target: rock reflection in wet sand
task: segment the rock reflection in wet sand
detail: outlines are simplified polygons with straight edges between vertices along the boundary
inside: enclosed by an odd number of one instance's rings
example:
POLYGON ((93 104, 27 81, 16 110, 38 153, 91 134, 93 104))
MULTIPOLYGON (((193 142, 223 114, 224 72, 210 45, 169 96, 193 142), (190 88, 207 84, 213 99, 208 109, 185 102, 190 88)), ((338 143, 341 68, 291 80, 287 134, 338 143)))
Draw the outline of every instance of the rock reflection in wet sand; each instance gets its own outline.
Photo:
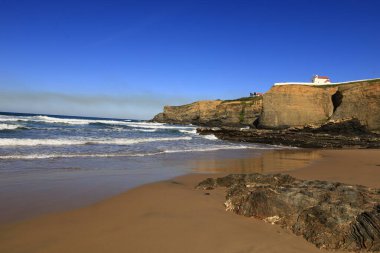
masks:
POLYGON ((276 150, 263 153, 260 157, 251 157, 235 159, 209 159, 193 161, 194 165, 195 171, 199 172, 232 173, 269 173, 289 171, 302 168, 314 161, 321 158, 321 156, 318 150, 293 149, 289 150, 276 150))

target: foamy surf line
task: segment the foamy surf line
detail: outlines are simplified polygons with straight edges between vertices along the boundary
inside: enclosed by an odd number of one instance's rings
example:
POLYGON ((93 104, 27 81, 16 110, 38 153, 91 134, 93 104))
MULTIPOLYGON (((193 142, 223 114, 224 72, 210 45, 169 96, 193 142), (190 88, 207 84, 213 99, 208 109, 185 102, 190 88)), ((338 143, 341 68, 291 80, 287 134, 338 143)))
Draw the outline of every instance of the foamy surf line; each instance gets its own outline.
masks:
POLYGON ((62 124, 81 125, 86 125, 94 123, 98 123, 114 125, 126 125, 131 121, 129 120, 111 120, 93 119, 95 120, 89 119, 84 119, 64 118, 60 118, 49 116, 45 116, 41 115, 37 116, 7 116, 4 115, 0 116, 0 122, 15 122, 19 121, 24 122, 31 121, 29 122, 56 123, 62 124))
POLYGON ((197 148, 186 150, 187 149, 179 150, 167 150, 163 152, 166 153, 175 153, 198 152, 216 151, 220 150, 234 150, 247 149, 264 150, 281 149, 284 147, 278 147, 272 146, 274 147, 268 146, 263 147, 255 146, 250 146, 240 145, 238 146, 223 146, 204 148, 197 148))
POLYGON ((195 128, 191 130, 185 130, 183 129, 179 130, 179 132, 189 134, 197 134, 197 132, 195 128))
POLYGON ((128 145, 140 143, 151 142, 168 141, 172 141, 191 140, 193 137, 170 137, 166 138, 150 138, 128 139, 124 138, 114 139, 71 139, 73 140, 67 139, 26 139, 4 138, 0 138, 0 146, 51 146, 84 145, 90 145, 99 144, 108 145, 106 144, 113 145, 128 145))
POLYGON ((131 122, 131 120, 125 120, 89 119, 60 118, 49 116, 37 115, 39 116, 8 116, 2 115, 0 118, 0 122, 28 122, 47 123, 56 124, 79 125, 101 124, 110 125, 117 125, 129 127, 133 128, 150 129, 156 129, 154 130, 163 129, 177 129, 190 130, 196 128, 193 126, 180 126, 168 125, 163 123, 143 122, 131 122))
POLYGON ((23 128, 25 127, 21 125, 5 124, 1 124, 0 122, 0 131, 3 130, 13 130, 23 128))
POLYGON ((181 126, 167 125, 160 123, 145 123, 135 122, 133 123, 127 123, 126 125, 130 127, 136 128, 151 129, 166 129, 183 130, 192 130, 196 128, 192 126, 181 126))
POLYGON ((0 156, 0 160, 22 160, 45 159, 70 158, 101 158, 124 157, 138 157, 151 156, 165 154, 179 153, 198 152, 208 152, 222 150, 240 150, 244 149, 267 150, 280 149, 284 147, 269 147, 271 146, 266 147, 250 146, 241 145, 239 146, 224 146, 204 148, 185 149, 177 150, 167 150, 148 153, 127 153, 95 154, 40 154, 18 155, 12 155, 0 156))
POLYGON ((16 155, 0 156, 0 161, 1 159, 6 160, 23 160, 44 159, 65 158, 102 158, 123 157, 134 157, 147 156, 156 155, 165 152, 157 152, 157 153, 135 154, 125 154, 121 153, 117 154, 40 154, 20 155, 16 155))

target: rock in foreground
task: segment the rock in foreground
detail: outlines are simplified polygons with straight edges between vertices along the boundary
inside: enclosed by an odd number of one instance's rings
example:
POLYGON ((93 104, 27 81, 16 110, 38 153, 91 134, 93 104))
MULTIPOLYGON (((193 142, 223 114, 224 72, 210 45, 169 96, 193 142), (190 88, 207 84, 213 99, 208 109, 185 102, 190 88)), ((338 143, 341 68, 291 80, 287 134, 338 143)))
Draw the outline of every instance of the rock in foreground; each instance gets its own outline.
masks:
POLYGON ((362 186, 322 181, 311 181, 299 180, 284 174, 265 175, 254 173, 256 174, 235 174, 216 179, 208 178, 200 183, 196 188, 209 190, 219 187, 227 187, 227 193, 225 205, 227 210, 249 217, 255 217, 290 230, 297 235, 301 235, 308 241, 320 248, 333 249, 342 249, 352 251, 380 251, 380 189, 373 189, 362 186))

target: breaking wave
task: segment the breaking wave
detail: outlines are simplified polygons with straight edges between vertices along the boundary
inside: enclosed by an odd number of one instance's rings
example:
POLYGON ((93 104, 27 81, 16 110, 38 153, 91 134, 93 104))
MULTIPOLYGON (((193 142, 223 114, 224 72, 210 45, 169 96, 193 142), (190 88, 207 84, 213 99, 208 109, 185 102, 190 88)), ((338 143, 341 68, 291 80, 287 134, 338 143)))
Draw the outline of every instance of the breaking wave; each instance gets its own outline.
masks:
POLYGON ((144 153, 111 153, 77 154, 67 153, 69 154, 62 153, 40 154, 11 155, 0 156, 0 160, 11 159, 21 159, 23 160, 40 159, 69 158, 101 158, 124 157, 137 157, 152 156, 162 154, 180 153, 195 152, 208 152, 222 150, 229 150, 252 149, 263 149, 267 150, 272 149, 278 149, 281 147, 268 147, 270 146, 263 147, 243 145, 234 145, 236 146, 228 145, 221 145, 219 146, 214 146, 199 148, 195 148, 167 150, 163 150, 154 152, 144 153))
POLYGON ((5 130, 12 130, 21 129, 25 128, 25 127, 21 125, 5 124, 0 123, 0 131, 5 130))
POLYGON ((199 135, 202 137, 209 140, 218 140, 218 138, 213 134, 209 134, 211 135, 199 135))
POLYGON ((95 144, 112 145, 128 145, 140 143, 151 142, 177 141, 184 140, 191 140, 193 137, 170 137, 166 138, 147 138, 129 139, 125 138, 105 139, 27 139, 5 138, 0 138, 0 146, 55 146, 76 145, 91 145, 95 144))
POLYGON ((205 152, 209 151, 226 150, 230 150, 249 149, 261 149, 265 150, 274 149, 278 149, 274 147, 261 147, 250 145, 252 146, 246 145, 220 145, 218 146, 214 146, 199 148, 184 149, 174 150, 167 150, 163 152, 166 153, 172 153, 191 152, 205 152))
POLYGON ((186 130, 180 129, 179 132, 189 134, 197 134, 197 133, 196 129, 188 130, 186 130))
POLYGON ((162 123, 141 122, 129 122, 131 123, 127 123, 127 126, 135 128, 154 129, 165 129, 184 130, 191 130, 196 128, 193 126, 180 126, 170 125, 162 123))
POLYGON ((48 116, 34 116, 29 120, 34 121, 36 121, 48 123, 57 123, 64 124, 79 125, 98 124, 96 123, 115 125, 125 125, 129 122, 124 121, 112 120, 104 120, 78 119, 73 119, 59 118, 48 116))
POLYGON ((25 160, 40 159, 44 159, 65 158, 96 158, 127 157, 135 157, 144 156, 155 155, 163 153, 164 152, 154 152, 156 153, 136 154, 125 154, 121 153, 101 154, 63 154, 65 153, 57 154, 39 154, 17 155, 12 155, 0 156, 0 159, 20 159, 25 160))
POLYGON ((234 143, 217 139, 214 135, 198 135, 195 125, 177 125, 125 119, 110 119, 96 118, 22 114, 11 114, 0 114, 0 157, 2 161, 8 159, 12 160, 19 159, 25 160, 39 159, 101 157, 117 157, 146 156, 185 152, 199 152, 234 149, 271 149, 271 147, 262 145, 234 143))
POLYGON ((100 124, 121 125, 126 125, 132 121, 130 120, 123 120, 91 119, 86 119, 64 118, 59 118, 57 117, 40 115, 36 116, 13 116, 1 115, 0 118, 0 122, 25 122, 30 121, 30 122, 53 123, 63 124, 76 125, 84 125, 100 123, 100 124))
POLYGON ((116 125, 133 128, 144 129, 152 129, 156 130, 163 129, 186 130, 191 131, 196 128, 193 126, 178 126, 170 125, 162 123, 144 122, 135 122, 131 120, 119 120, 97 119, 87 119, 65 118, 59 118, 57 117, 40 115, 36 116, 14 116, 0 115, 0 122, 27 122, 46 123, 55 124, 78 125, 116 125))

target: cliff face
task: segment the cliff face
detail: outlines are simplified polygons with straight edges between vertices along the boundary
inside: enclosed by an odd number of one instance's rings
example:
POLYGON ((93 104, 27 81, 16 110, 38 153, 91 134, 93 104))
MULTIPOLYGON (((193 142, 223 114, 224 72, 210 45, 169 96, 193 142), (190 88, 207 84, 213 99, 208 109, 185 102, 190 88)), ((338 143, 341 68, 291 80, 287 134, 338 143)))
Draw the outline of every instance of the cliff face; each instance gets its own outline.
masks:
POLYGON ((164 106, 164 112, 159 114, 154 117, 153 121, 160 122, 180 124, 192 124, 214 126, 218 126, 222 125, 227 126, 234 126, 253 125, 253 122, 260 116, 262 109, 262 99, 260 96, 255 98, 246 98, 235 100, 228 100, 224 101, 220 100, 200 101, 185 105, 179 106, 164 106))
POLYGON ((307 124, 320 124, 326 121, 333 114, 333 105, 331 101, 331 97, 335 92, 335 88, 320 89, 311 86, 293 85, 282 86, 274 86, 263 96, 263 104, 265 108, 260 119, 260 126, 264 128, 286 128, 292 126, 303 126, 307 124))
POLYGON ((337 103, 337 107, 331 118, 334 120, 338 120, 348 118, 357 118, 362 124, 367 126, 371 130, 380 131, 380 80, 370 83, 362 83, 358 85, 353 84, 351 85, 346 85, 339 87, 337 95, 338 99, 337 103), (341 95, 340 101, 338 100, 341 95))
POLYGON ((263 97, 263 111, 259 121, 262 128, 276 128, 299 127, 312 124, 320 125, 330 120, 337 121, 354 118, 358 119, 360 123, 366 126, 371 130, 380 130, 380 79, 367 82, 361 82, 337 85, 323 86, 313 86, 293 85, 273 86, 263 97))

